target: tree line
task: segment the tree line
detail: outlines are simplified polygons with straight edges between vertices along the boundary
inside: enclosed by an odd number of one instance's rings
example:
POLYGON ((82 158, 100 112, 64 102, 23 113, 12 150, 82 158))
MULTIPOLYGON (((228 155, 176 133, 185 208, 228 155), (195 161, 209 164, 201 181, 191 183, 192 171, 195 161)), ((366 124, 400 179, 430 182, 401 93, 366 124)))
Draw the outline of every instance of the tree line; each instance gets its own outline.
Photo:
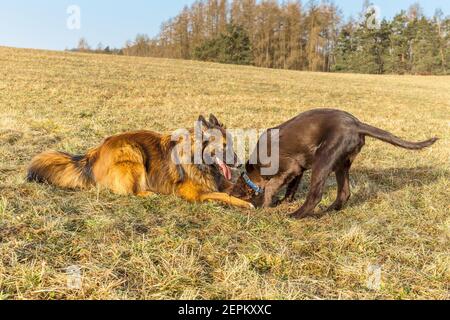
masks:
POLYGON ((88 53, 108 54, 123 55, 124 53, 122 49, 112 48, 109 46, 105 46, 101 43, 99 43, 95 49, 93 49, 85 38, 81 38, 78 43, 77 47, 65 51, 88 53))
POLYGON ((426 17, 418 4, 400 12, 391 19, 377 20, 376 9, 366 0, 359 16, 344 22, 342 11, 332 2, 326 0, 319 2, 311 0, 304 5, 301 1, 293 0, 281 2, 274 0, 197 0, 190 7, 186 7, 175 17, 163 23, 159 34, 154 38, 140 34, 116 53, 125 55, 188 59, 286 69, 329 72, 342 72, 384 74, 450 74, 450 18, 438 10, 433 17, 426 17))

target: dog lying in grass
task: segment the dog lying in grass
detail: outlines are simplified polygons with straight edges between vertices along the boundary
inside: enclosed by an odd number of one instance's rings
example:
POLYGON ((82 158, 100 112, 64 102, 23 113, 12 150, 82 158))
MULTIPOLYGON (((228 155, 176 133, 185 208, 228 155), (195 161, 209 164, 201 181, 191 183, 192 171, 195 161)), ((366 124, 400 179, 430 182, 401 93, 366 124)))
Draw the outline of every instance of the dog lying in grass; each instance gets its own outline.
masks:
POLYGON ((326 109, 316 109, 302 114, 278 127, 268 130, 260 140, 252 159, 257 159, 256 164, 246 163, 246 172, 238 181, 232 194, 243 199, 250 200, 257 206, 270 207, 274 205, 274 196, 280 191, 283 186, 288 185, 285 199, 292 202, 300 184, 305 171, 312 170, 312 177, 310 190, 305 203, 299 210, 291 215, 295 218, 303 218, 315 215, 314 210, 321 201, 326 180, 333 171, 335 173, 338 185, 338 195, 336 200, 327 211, 340 211, 350 199, 350 169, 355 159, 362 149, 368 136, 402 148, 413 150, 420 150, 433 145, 439 139, 435 138, 419 143, 407 142, 385 131, 363 123, 350 114, 338 110, 326 109), (273 165, 260 162, 260 148, 271 148, 272 133, 279 129, 279 170, 277 174, 268 176, 262 175, 262 169, 273 165), (262 144, 267 140, 267 147, 262 144))
POLYGON ((65 153, 51 151, 43 153, 33 159, 28 170, 28 181, 51 184, 58 187, 71 189, 97 187, 108 189, 119 195, 136 195, 146 197, 151 196, 156 193, 166 195, 176 195, 190 202, 198 202, 215 201, 242 208, 254 208, 252 204, 231 196, 223 191, 232 189, 231 181, 232 176, 230 167, 225 163, 231 153, 232 160, 237 164, 237 157, 231 147, 231 138, 224 127, 212 114, 208 122, 202 115, 198 122, 204 135, 213 130, 218 134, 198 144, 194 138, 195 130, 190 130, 186 136, 180 136, 175 142, 173 135, 164 135, 149 131, 140 131, 126 133, 107 138, 100 146, 90 150, 85 155, 75 156, 65 153), (194 156, 198 150, 201 155, 207 154, 210 158, 207 164, 202 156, 201 163, 195 165, 194 156), (187 162, 175 161, 174 156, 180 158, 187 154, 189 158, 187 162))

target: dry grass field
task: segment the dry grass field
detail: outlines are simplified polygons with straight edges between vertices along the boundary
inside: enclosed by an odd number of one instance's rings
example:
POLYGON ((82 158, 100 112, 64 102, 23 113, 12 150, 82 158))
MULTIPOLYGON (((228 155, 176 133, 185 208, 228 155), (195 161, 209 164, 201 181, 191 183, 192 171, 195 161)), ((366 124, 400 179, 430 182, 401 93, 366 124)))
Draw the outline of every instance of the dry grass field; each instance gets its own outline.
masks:
MULTIPOLYGON (((0 299, 445 299, 450 297, 450 162, 450 77, 374 76, 308 73, 170 60, 81 54, 0 48, 0 299), (25 181, 27 165, 34 155, 49 148, 80 154, 109 135, 136 129, 148 129, 164 132, 191 126, 199 114, 214 113, 231 128, 265 128, 279 124, 301 112, 316 107, 335 107, 351 112, 365 122, 381 127, 410 140, 423 140, 437 135, 442 139, 433 147, 421 152, 409 152, 371 139, 356 162, 352 174, 353 196, 346 210, 318 220, 293 221, 286 217, 306 199, 307 183, 303 184, 297 203, 268 210, 242 211, 213 204, 190 204, 174 197, 139 198, 118 196, 95 190, 78 192, 61 190, 45 185, 30 184, 25 181), (67 287, 67 268, 74 265, 82 270, 82 285, 79 290, 67 287), (382 267, 380 288, 368 288, 368 268, 373 265, 382 267)), ((322 206, 334 201, 336 189, 335 179, 330 179, 322 206)))

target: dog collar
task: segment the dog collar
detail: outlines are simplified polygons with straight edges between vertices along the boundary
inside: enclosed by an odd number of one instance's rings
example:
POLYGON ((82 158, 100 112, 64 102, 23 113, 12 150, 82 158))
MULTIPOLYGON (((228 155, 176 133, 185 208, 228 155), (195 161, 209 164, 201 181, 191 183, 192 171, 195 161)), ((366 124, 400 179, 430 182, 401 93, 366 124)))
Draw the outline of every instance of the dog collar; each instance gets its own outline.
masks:
POLYGON ((242 177, 247 185, 258 195, 264 193, 264 190, 253 182, 247 174, 248 173, 244 173, 243 172, 242 177))

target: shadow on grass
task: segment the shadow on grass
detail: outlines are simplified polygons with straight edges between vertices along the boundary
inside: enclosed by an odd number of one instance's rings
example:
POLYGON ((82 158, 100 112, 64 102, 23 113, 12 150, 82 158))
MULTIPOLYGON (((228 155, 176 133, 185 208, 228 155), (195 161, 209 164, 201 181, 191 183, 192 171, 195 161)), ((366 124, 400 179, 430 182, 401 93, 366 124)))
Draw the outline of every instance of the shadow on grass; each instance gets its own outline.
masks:
MULTIPOLYGON (((352 187, 351 185, 352 196, 347 206, 353 207, 370 201, 378 197, 378 193, 391 193, 399 191, 408 187, 416 187, 418 188, 432 184, 442 177, 450 178, 450 172, 445 170, 434 167, 423 166, 414 168, 380 168, 382 169, 356 168, 350 172, 352 187)), ((297 195, 297 201, 304 201, 309 190, 310 186, 309 175, 302 183, 297 195)), ((330 189, 337 189, 336 181, 333 175, 329 178, 325 192, 330 192, 330 189)))
POLYGON ((443 170, 438 168, 426 166, 411 168, 396 168, 380 169, 356 168, 350 172, 352 181, 357 186, 352 186, 352 193, 353 195, 349 203, 350 206, 356 206, 377 198, 380 192, 387 193, 391 193, 399 191, 408 187, 414 187, 419 188, 433 184, 435 182, 442 177, 450 175, 449 171, 443 170), (369 188, 357 188, 365 183, 369 183, 369 188))

